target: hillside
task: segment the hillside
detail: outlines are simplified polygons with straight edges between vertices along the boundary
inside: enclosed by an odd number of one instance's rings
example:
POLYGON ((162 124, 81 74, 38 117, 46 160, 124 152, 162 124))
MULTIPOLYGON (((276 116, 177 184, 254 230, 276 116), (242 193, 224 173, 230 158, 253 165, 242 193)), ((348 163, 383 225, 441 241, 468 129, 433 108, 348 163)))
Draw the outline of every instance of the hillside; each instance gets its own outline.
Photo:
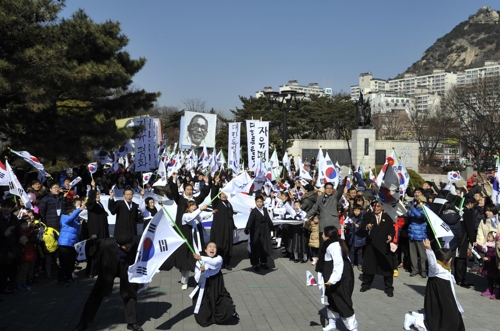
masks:
POLYGON ((406 73, 414 73, 418 75, 431 73, 433 69, 438 68, 456 72, 465 69, 482 66, 486 60, 500 61, 500 11, 495 11, 488 7, 483 7, 475 14, 470 16, 468 20, 461 23, 454 28, 451 32, 440 38, 430 47, 425 51, 421 59, 413 64, 403 73, 395 78, 400 78, 406 73))

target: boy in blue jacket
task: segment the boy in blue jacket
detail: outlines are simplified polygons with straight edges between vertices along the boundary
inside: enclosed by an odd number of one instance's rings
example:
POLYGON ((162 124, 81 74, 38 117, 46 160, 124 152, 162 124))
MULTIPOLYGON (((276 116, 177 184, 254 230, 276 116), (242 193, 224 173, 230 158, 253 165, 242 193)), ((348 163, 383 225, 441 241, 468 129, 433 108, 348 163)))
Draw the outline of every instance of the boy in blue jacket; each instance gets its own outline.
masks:
POLYGON ((85 203, 80 200, 74 200, 73 206, 67 209, 67 214, 61 216, 61 231, 58 239, 59 251, 59 259, 60 261, 58 275, 59 286, 67 286, 68 283, 74 283, 72 276, 74 270, 76 253, 74 246, 78 241, 79 239, 80 224, 79 215, 85 207, 85 203))

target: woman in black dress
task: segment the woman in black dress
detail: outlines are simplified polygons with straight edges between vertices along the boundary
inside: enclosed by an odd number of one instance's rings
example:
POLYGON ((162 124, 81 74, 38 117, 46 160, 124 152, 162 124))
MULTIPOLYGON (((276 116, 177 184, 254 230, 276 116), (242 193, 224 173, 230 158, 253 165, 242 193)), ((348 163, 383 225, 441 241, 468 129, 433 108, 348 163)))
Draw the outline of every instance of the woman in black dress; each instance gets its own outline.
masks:
POLYGON ((355 317, 352 300, 352 295, 354 288, 354 274, 348 257, 349 253, 348 249, 344 241, 340 238, 337 227, 331 226, 326 226, 323 232, 323 244, 321 247, 318 261, 316 271, 321 272, 325 281, 326 288, 325 295, 327 296, 329 305, 327 310, 329 323, 323 330, 328 331, 336 330, 336 318, 340 317, 348 330, 357 331, 358 323, 355 317))

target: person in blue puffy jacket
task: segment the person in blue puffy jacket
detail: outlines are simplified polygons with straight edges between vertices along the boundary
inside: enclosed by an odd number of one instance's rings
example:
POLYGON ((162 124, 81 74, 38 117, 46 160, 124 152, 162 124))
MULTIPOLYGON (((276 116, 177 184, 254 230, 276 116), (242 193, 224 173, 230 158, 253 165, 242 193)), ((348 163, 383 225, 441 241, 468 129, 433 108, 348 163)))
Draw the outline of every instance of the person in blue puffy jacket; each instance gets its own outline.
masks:
POLYGON ((67 286, 67 283, 73 283, 72 274, 74 270, 76 253, 74 246, 79 240, 80 223, 79 216, 80 212, 85 208, 85 202, 78 200, 73 200, 73 206, 67 209, 67 214, 61 216, 61 231, 58 239, 59 251, 59 258, 60 262, 59 266, 58 279, 60 286, 67 286))
POLYGON ((422 211, 421 203, 425 204, 427 201, 421 189, 416 189, 414 193, 414 198, 413 209, 408 210, 409 224, 408 228, 409 246, 411 269, 410 277, 413 277, 420 273, 422 278, 427 278, 426 265, 426 250, 423 244, 423 240, 427 238, 427 222, 423 209, 422 211))

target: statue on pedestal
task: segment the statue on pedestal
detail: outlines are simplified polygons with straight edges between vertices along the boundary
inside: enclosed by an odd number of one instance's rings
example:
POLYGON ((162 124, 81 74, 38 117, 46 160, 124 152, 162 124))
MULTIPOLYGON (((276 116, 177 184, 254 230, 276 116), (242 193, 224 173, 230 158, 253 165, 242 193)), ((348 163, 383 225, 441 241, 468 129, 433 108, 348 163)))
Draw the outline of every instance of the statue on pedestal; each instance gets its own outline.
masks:
POLYGON ((359 130, 360 129, 372 129, 374 128, 371 117, 371 107, 368 99, 365 103, 362 93, 360 91, 360 97, 358 101, 354 103, 353 103, 356 108, 356 124, 359 130))

